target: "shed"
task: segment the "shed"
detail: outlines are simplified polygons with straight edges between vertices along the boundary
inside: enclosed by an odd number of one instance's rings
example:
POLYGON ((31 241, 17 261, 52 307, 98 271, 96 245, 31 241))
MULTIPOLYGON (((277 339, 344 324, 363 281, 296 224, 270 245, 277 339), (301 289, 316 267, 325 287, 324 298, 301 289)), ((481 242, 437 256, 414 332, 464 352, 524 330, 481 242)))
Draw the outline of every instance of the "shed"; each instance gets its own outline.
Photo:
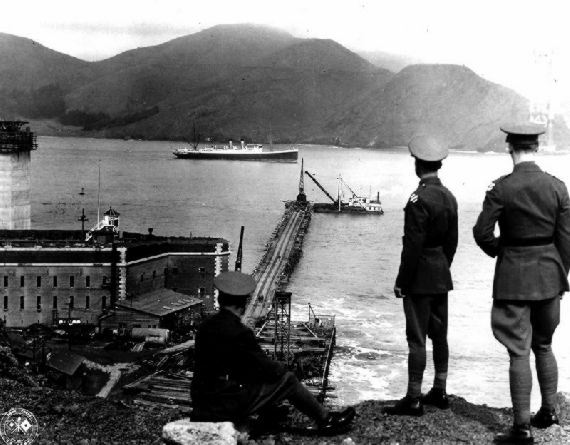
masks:
POLYGON ((101 329, 161 328, 184 333, 193 327, 197 317, 201 316, 202 301, 198 298, 179 293, 167 288, 161 288, 135 297, 131 300, 124 300, 117 302, 114 311, 101 319, 101 329))
POLYGON ((67 389, 78 389, 82 383, 82 366, 86 358, 80 355, 65 351, 48 354, 46 365, 53 379, 58 382, 67 389))

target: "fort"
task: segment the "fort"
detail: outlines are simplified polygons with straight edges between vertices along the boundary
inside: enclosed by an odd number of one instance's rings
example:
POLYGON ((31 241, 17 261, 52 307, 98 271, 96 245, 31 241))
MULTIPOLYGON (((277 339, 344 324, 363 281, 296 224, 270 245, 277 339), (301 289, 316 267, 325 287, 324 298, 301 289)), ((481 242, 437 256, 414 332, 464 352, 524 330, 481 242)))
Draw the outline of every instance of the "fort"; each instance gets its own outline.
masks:
POLYGON ((2 230, 0 234, 0 273, 3 289, 3 317, 8 327, 26 327, 34 323, 57 325, 62 319, 72 319, 84 323, 116 328, 139 327, 158 327, 156 319, 134 321, 133 317, 126 313, 121 316, 110 316, 116 304, 127 310, 132 307, 141 313, 141 302, 152 300, 158 302, 166 289, 170 290, 168 298, 172 305, 180 300, 179 309, 191 301, 183 297, 189 296, 201 299, 207 312, 214 309, 213 277, 228 268, 229 246, 227 241, 219 238, 197 238, 169 237, 123 232, 113 235, 99 236, 87 242, 82 231, 2 230))

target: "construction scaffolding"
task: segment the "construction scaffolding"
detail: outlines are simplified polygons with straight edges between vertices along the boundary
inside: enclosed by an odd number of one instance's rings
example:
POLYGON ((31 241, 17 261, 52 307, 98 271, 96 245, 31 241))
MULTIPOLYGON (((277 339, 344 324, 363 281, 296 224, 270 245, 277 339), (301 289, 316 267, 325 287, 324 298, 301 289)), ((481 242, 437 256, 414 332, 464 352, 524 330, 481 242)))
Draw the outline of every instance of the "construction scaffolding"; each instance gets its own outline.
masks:
POLYGON ((274 354, 276 359, 285 363, 288 365, 292 362, 292 357, 290 345, 291 327, 291 320, 290 316, 291 312, 291 292, 279 291, 275 293, 273 306, 274 310, 275 330, 275 347, 274 354))
POLYGON ((13 152, 18 152, 36 150, 37 148, 37 143, 35 134, 27 127, 24 131, 21 127, 29 122, 23 121, 0 121, 0 152, 8 153, 13 152))

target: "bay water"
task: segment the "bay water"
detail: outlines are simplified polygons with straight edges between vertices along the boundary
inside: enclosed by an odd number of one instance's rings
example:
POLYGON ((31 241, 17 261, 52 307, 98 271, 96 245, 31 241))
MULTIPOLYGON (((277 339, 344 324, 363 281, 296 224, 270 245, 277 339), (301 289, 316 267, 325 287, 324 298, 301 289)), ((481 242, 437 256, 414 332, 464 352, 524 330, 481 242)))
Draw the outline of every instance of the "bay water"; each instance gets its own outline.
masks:
MULTIPOLYGON (((251 271, 263 254, 265 245, 283 213, 283 201, 295 199, 298 192, 301 157, 306 167, 332 195, 336 195, 339 174, 354 191, 364 195, 380 193, 385 215, 314 214, 305 240, 303 255, 290 281, 289 290, 293 292, 293 319, 307 320, 309 302, 317 313, 335 314, 338 329, 337 346, 331 369, 331 385, 335 387, 333 403, 341 405, 368 399, 394 399, 405 395, 407 375, 407 351, 402 301, 394 298, 392 289, 399 265, 403 227, 403 206, 418 184, 412 159, 405 148, 382 150, 300 145, 298 163, 219 161, 176 159, 172 153, 181 143, 73 138, 39 137, 39 150, 32 153, 32 227, 36 229, 79 229, 82 208, 88 218, 87 228, 96 223, 99 203, 100 215, 111 206, 120 213, 122 231, 145 232, 152 227, 156 235, 201 236, 223 237, 229 241, 233 252, 230 263, 232 269, 241 226, 245 225, 242 270, 251 271)), ((509 407, 508 358, 506 351, 493 337, 490 327, 491 290, 494 260, 485 256, 474 243, 471 231, 480 210, 486 189, 492 180, 513 170, 508 154, 482 154, 474 152, 451 152, 440 173, 443 183, 456 195, 459 206, 459 247, 452 267, 455 289, 449 299, 449 331, 450 361, 448 392, 467 398, 470 402, 509 407)), ((560 326, 555 335, 554 347, 559 366, 559 390, 570 391, 570 311, 566 297, 563 301, 560 326)), ((570 154, 538 154, 536 163, 570 185, 570 154)), ((305 191, 310 201, 326 202, 327 198, 309 178, 304 177, 305 191)), ((423 390, 431 386, 433 371, 430 346, 423 390)), ((532 408, 537 410, 541 403, 535 379, 532 408)))

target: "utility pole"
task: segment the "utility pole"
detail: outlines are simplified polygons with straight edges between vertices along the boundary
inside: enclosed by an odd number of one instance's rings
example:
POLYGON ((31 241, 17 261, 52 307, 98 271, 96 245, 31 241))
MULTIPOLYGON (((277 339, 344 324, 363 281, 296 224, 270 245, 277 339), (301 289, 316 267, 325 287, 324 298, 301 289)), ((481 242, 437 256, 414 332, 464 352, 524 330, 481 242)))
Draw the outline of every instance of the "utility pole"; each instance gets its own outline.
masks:
POLYGON ((235 267, 235 271, 241 271, 242 261, 242 245, 244 230, 244 226, 241 226, 239 243, 238 250, 236 257, 235 267))
POLYGON ((71 350, 71 312, 72 308, 71 297, 69 297, 68 302, 68 318, 67 322, 68 342, 68 350, 71 350))
POLYGON ((81 225, 82 235, 86 234, 85 233, 85 222, 90 220, 85 216, 84 208, 82 208, 82 214, 80 218, 78 218, 78 222, 79 221, 83 224, 81 225))

